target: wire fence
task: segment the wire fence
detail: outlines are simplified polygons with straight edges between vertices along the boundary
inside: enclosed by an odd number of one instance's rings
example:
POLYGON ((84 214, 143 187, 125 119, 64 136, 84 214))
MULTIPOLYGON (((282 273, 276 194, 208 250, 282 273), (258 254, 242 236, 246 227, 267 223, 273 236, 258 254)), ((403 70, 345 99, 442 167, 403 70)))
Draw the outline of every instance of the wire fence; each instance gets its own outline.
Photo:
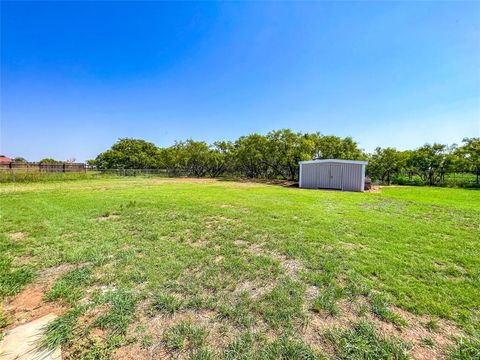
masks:
MULTIPOLYGON (((40 167, 36 166, 4 168, 0 166, 0 183, 16 183, 57 181, 106 178, 123 177, 194 177, 196 176, 182 169, 169 170, 165 169, 100 169, 85 167, 64 166, 60 165, 40 167)), ((452 173, 446 175, 436 186, 453 187, 480 188, 478 183, 476 174, 468 173, 452 173)), ((391 184, 421 186, 428 185, 418 176, 409 177, 405 176, 398 176, 392 179, 391 184)), ((241 174, 234 173, 222 174, 230 178, 242 178, 241 174)))
POLYGON ((177 172, 173 173, 169 172, 165 169, 104 169, 84 168, 83 171, 64 171, 60 168, 52 168, 48 170, 39 171, 39 168, 23 168, 0 168, 0 183, 13 183, 32 182, 55 181, 69 180, 92 179, 115 177, 186 177, 187 173, 177 172))

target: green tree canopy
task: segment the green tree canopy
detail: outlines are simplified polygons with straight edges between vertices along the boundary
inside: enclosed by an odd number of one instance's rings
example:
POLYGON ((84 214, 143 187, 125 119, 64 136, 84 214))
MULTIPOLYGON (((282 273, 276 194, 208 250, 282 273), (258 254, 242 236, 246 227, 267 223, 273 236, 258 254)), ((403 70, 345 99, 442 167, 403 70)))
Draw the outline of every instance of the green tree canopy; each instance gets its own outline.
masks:
POLYGON ((462 141, 463 145, 458 148, 456 152, 463 161, 464 166, 467 171, 471 171, 476 173, 476 181, 477 185, 479 184, 480 168, 480 138, 476 137, 477 138, 464 138, 462 141))
POLYGON ((39 163, 44 164, 60 164, 64 162, 57 160, 56 160, 52 158, 45 158, 41 160, 40 159, 39 163))
POLYGON ((129 169, 133 169, 150 168, 148 169, 158 168, 160 164, 160 154, 158 148, 153 143, 138 139, 122 138, 117 141, 110 149, 98 155, 95 161, 96 166, 101 169, 116 168, 129 169))
POLYGON ((370 176, 374 178, 379 179, 383 182, 390 183, 392 177, 397 174, 405 167, 406 161, 406 157, 404 153, 398 151, 394 148, 383 148, 377 147, 374 152, 369 158, 369 162, 368 167, 370 176))

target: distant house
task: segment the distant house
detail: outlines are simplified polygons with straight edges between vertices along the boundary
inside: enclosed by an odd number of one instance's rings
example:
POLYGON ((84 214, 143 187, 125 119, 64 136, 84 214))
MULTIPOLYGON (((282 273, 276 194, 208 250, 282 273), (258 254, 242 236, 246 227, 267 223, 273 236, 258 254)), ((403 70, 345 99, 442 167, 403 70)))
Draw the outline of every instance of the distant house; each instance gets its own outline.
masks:
POLYGON ((5 165, 3 164, 7 164, 7 165, 12 163, 13 161, 14 160, 10 158, 3 155, 0 155, 0 164, 5 165))

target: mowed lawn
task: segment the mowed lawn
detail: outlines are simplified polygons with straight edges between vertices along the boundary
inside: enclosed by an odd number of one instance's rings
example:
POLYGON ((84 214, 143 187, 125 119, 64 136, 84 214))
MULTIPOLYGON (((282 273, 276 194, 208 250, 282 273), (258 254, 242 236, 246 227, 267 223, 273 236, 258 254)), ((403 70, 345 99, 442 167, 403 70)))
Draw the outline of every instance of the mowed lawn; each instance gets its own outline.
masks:
POLYGON ((59 316, 47 329, 44 345, 49 347, 61 346, 64 358, 171 358, 220 359, 371 358, 476 358, 480 326, 480 190, 409 187, 383 188, 378 192, 356 193, 314 190, 233 181, 137 178, 109 179, 48 183, 0 185, 0 297, 3 301, 0 325, 6 331, 20 323, 52 311, 59 316), (30 307, 22 297, 37 297, 39 301, 30 307))

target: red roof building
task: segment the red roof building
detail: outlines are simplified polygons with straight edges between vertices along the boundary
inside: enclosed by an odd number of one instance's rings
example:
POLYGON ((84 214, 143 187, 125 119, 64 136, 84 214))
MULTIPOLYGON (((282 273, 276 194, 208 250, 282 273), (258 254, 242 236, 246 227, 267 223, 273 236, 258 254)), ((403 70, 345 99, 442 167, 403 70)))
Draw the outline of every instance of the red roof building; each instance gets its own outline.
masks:
POLYGON ((0 156, 0 164, 9 164, 13 162, 14 161, 10 158, 5 156, 0 156))

